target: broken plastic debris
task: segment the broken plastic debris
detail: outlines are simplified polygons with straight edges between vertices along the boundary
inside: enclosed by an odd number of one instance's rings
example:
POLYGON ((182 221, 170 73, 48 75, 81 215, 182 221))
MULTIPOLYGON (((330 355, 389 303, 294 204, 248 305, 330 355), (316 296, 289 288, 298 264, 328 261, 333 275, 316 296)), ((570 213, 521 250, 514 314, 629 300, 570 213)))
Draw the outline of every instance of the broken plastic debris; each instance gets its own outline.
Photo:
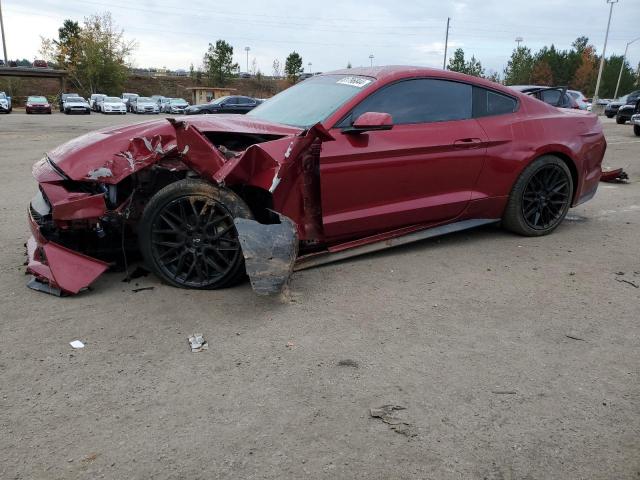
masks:
POLYGON ((78 349, 84 348, 84 346, 85 346, 83 342, 79 340, 73 340, 75 341, 71 341, 70 344, 73 348, 78 349))
POLYGON ((208 343, 204 338, 202 334, 197 333, 187 337, 191 348, 192 353, 196 353, 200 352, 204 350, 208 350, 208 343))

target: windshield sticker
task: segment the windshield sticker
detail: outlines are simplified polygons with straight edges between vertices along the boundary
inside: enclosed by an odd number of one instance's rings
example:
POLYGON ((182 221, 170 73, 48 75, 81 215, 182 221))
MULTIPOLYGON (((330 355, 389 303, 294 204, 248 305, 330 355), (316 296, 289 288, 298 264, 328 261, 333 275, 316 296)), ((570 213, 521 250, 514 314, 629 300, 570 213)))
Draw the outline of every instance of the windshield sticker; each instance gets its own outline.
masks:
POLYGON ((353 76, 348 76, 350 77, 345 77, 336 82, 338 84, 346 85, 355 87, 362 88, 371 83, 371 80, 353 76))

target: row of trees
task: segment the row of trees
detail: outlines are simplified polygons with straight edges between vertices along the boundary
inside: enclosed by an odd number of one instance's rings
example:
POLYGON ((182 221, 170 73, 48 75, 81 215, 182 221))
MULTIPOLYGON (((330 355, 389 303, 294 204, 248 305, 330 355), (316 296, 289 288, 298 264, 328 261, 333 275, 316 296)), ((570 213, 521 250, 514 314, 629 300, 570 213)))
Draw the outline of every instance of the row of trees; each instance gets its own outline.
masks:
MULTIPOLYGON (((484 78, 507 85, 523 85, 527 84, 546 85, 560 85, 581 91, 588 96, 594 95, 600 59, 594 46, 590 44, 587 37, 582 36, 576 39, 569 50, 559 50, 553 44, 549 47, 546 46, 534 53, 527 46, 518 46, 513 52, 502 75, 496 72, 486 76, 482 63, 473 56, 467 62, 463 49, 458 48, 449 60, 447 69, 484 78)), ((640 86, 640 81, 627 61, 623 62, 622 56, 610 55, 605 61, 599 96, 607 99, 614 95, 621 66, 622 70, 619 92, 626 93, 640 86)))
POLYGON ((65 20, 62 27, 58 31, 58 39, 42 38, 41 43, 40 55, 54 66, 65 69, 71 82, 75 87, 84 92, 93 92, 100 91, 115 95, 120 93, 128 74, 128 59, 136 47, 136 42, 125 39, 123 30, 119 29, 114 23, 109 12, 101 15, 94 15, 86 18, 82 24, 72 20, 65 20))
MULTIPOLYGON (((233 56, 234 50, 231 44, 221 39, 212 44, 210 43, 207 51, 204 55, 203 62, 203 69, 208 80, 213 84, 223 86, 239 74, 240 70, 239 64, 233 61, 233 56)), ((273 61, 273 76, 279 78, 285 75, 293 84, 304 71, 302 57, 295 51, 288 55, 286 59, 283 72, 279 59, 273 61)), ((254 58, 251 69, 251 74, 259 79, 264 76, 258 68, 254 58)), ((190 72, 192 78, 199 80, 202 78, 202 73, 191 65, 190 72)))

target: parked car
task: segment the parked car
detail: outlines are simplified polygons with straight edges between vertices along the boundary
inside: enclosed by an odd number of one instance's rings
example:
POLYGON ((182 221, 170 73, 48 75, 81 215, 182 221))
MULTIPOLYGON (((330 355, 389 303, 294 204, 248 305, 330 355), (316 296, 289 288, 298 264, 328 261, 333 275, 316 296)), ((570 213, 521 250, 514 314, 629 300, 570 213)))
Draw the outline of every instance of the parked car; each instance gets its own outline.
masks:
POLYGON ((605 114, 608 118, 612 118, 616 116, 618 109, 622 106, 626 104, 629 95, 627 94, 611 102, 609 102, 605 108, 605 114))
POLYGON ((48 63, 44 60, 36 59, 32 64, 34 68, 49 68, 49 67, 48 63))
POLYGON ((626 98, 625 104, 620 106, 617 111, 616 116, 616 122, 619 124, 624 124, 628 121, 630 121, 640 100, 640 90, 629 93, 626 98))
POLYGON ((606 143, 598 117, 576 109, 563 111, 514 90, 489 81, 449 71, 414 67, 380 67, 348 69, 319 75, 288 88, 245 115, 204 116, 148 122, 87 134, 48 152, 32 169, 39 186, 28 213, 33 236, 28 242, 28 272, 37 278, 29 283, 32 288, 71 294, 85 288, 122 256, 123 245, 140 251, 148 267, 167 284, 185 288, 214 289, 234 285, 247 273, 257 293, 272 294, 284 287, 291 271, 481 225, 496 224, 523 236, 540 236, 554 232, 571 207, 589 201, 597 190, 606 143))
POLYGON ((184 114, 189 105, 187 101, 181 98, 170 98, 167 103, 163 104, 163 112, 173 114, 184 114))
POLYGON ((106 97, 107 95, 103 94, 99 94, 95 93, 90 96, 89 101, 90 106, 92 110, 92 111, 96 112, 100 111, 99 106, 100 101, 106 97))
POLYGON ((133 112, 132 108, 136 98, 140 96, 139 95, 135 93, 123 93, 121 97, 127 108, 128 113, 129 112, 133 112))
POLYGON ((185 111, 186 115, 201 114, 230 113, 243 114, 249 112, 260 103, 254 98, 243 96, 226 96, 213 100, 206 104, 195 105, 188 107, 185 111))
POLYGON ((82 97, 77 96, 75 97, 68 97, 64 99, 62 111, 66 114, 78 113, 89 114, 91 113, 91 108, 88 102, 82 97))
POLYGON ((121 98, 117 97, 105 97, 100 104, 100 111, 104 114, 126 114, 126 106, 124 102, 121 98))
POLYGON ((531 96, 548 104, 559 108, 574 109, 579 109, 579 106, 577 102, 572 96, 568 94, 566 87, 553 87, 529 85, 518 85, 515 86, 508 87, 531 96))
POLYGON ((18 67, 18 63, 16 61, 10 60, 8 62, 8 66, 11 67, 18 67))
POLYGON ((4 67, 5 65, 4 60, 0 59, 0 67, 4 67))
POLYGON ((589 100, 585 96, 582 92, 574 90, 567 90, 567 94, 571 96, 577 103, 579 109, 584 110, 588 110, 591 104, 589 100))
POLYGON ((58 101, 59 111, 62 112, 64 111, 64 102, 67 98, 78 97, 79 97, 79 94, 75 93, 63 93, 59 95, 58 101))
POLYGON ((7 96, 5 92, 0 92, 0 113, 11 113, 12 111, 12 104, 11 97, 7 96))
POLYGON ((52 112, 51 104, 49 102, 44 96, 28 96, 25 106, 25 110, 26 114, 38 113, 42 113, 51 114, 52 112))
POLYGON ((171 99, 171 98, 164 97, 158 101, 158 104, 160 112, 164 112, 165 111, 167 106, 171 99))
POLYGON ((635 113, 632 117, 631 119, 631 123, 633 126, 634 133, 636 136, 640 136, 640 108, 637 108, 635 113))
POLYGON ((160 110, 156 101, 149 97, 137 97, 133 106, 133 112, 137 114, 149 113, 158 114, 160 110))

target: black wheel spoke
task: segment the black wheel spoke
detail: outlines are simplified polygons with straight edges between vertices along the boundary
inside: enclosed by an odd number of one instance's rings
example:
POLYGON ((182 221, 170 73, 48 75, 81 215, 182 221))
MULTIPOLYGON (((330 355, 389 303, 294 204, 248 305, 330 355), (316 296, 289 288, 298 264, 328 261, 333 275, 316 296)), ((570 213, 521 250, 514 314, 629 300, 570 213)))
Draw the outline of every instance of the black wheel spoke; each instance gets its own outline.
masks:
POLYGON ((242 256, 232 216, 224 206, 205 196, 193 195, 176 198, 161 209, 151 227, 151 242, 155 260, 163 271, 176 282, 188 287, 206 287, 219 281, 231 271, 242 256))
POLYGON ((522 195, 522 214, 525 221, 531 228, 542 230, 552 227, 561 219, 568 206, 570 195, 570 181, 564 169, 555 164, 547 164, 538 169, 529 179, 522 195))

